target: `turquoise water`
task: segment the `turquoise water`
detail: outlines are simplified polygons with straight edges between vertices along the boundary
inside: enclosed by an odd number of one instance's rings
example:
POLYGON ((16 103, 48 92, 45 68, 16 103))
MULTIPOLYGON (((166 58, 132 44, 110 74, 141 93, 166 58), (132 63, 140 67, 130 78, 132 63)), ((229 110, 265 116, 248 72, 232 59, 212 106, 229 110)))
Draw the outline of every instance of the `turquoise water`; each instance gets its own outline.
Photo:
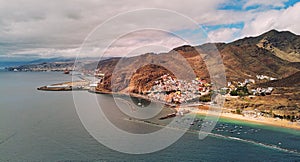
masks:
MULTIPOLYGON (((45 92, 36 90, 37 87, 53 83, 72 80, 70 76, 55 72, 35 73, 30 72, 26 73, 0 72, 0 161, 91 161, 300 161, 300 131, 288 129, 252 124, 224 119, 220 120, 210 136, 203 140, 199 140, 197 132, 191 132, 187 133, 175 143, 164 150, 149 154, 141 155, 133 155, 116 152, 104 146, 96 141, 85 129, 82 125, 77 115, 73 101, 71 92, 45 92)), ((116 122, 135 131, 135 129, 156 130, 155 126, 151 126, 141 123, 137 126, 124 121, 125 122, 116 122)), ((197 130, 196 123, 193 129, 197 130)), ((99 95, 100 99, 105 97, 99 95)))

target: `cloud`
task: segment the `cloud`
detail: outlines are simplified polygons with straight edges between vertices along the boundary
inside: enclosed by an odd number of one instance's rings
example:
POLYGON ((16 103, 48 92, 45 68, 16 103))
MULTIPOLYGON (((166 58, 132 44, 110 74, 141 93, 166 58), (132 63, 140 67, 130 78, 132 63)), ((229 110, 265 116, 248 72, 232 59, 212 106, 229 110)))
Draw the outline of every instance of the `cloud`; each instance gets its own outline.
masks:
POLYGON ((209 38, 211 42, 229 42, 234 40, 237 33, 241 31, 240 29, 236 28, 222 28, 217 30, 216 30, 208 33, 209 38))
POLYGON ((288 2, 288 0, 248 0, 243 6, 243 8, 245 8, 253 6, 258 6, 256 5, 263 6, 278 7, 284 7, 286 2, 288 2))
POLYGON ((300 3, 298 3, 286 9, 277 10, 273 10, 265 12, 260 13, 251 21, 245 27, 243 31, 243 35, 246 36, 253 35, 251 36, 258 35, 271 29, 283 30, 287 30, 295 33, 298 34, 300 33, 300 25, 299 21, 300 17, 299 10, 300 12, 300 3))
MULTIPOLYGON (((281 30, 290 30, 296 33, 300 33, 299 18, 299 3, 286 9, 282 8, 287 0, 276 0, 272 1, 262 0, 243 0, 243 3, 238 4, 245 8, 257 5, 266 6, 281 7, 282 9, 263 8, 264 10, 255 11, 239 10, 225 10, 219 9, 221 5, 230 3, 230 0, 216 0, 206 1, 192 0, 185 3, 180 0, 176 0, 169 2, 158 0, 148 1, 130 0, 125 3, 123 1, 89 0, 84 1, 80 0, 51 1, 39 0, 0 0, 0 55, 23 55, 36 54, 40 57, 63 56, 74 56, 79 53, 80 46, 89 33, 98 25, 121 13, 139 9, 152 8, 157 8, 170 10, 187 16, 200 25, 205 25, 209 26, 220 25, 220 27, 212 30, 208 30, 208 36, 214 41, 223 41, 227 42, 242 36, 256 35, 274 28, 281 30), (245 24, 243 28, 228 27, 226 24, 233 24, 241 22, 245 24)), ((118 20, 120 25, 111 26, 102 31, 101 37, 94 36, 97 43, 87 42, 92 44, 89 50, 89 54, 94 55, 107 48, 102 42, 113 42, 117 36, 122 36, 124 29, 133 29, 137 23, 142 24, 146 27, 154 23, 158 27, 190 38, 194 44, 203 42, 199 40, 202 31, 195 32, 195 28, 187 25, 188 19, 181 22, 168 16, 162 16, 158 14, 150 16, 144 15, 138 15, 138 19, 125 18, 121 20, 118 20)), ((175 38, 169 34, 150 33, 151 34, 144 33, 143 41, 138 33, 126 37, 119 41, 114 48, 116 48, 112 55, 126 51, 126 47, 131 52, 134 48, 162 43, 167 43, 166 47, 177 46, 182 44, 181 40, 175 38)), ((154 52, 158 52, 159 48, 156 48, 154 52)))
MULTIPOLYGON (((221 27, 216 29, 209 32, 209 37, 215 42, 220 42, 224 41, 226 42, 241 38, 248 36, 256 36, 268 31, 272 29, 283 31, 290 31, 296 34, 300 34, 300 25, 299 21, 300 17, 299 10, 300 12, 300 2, 285 9, 270 9, 262 11, 256 12, 258 11, 231 11, 235 21, 239 20, 239 18, 246 17, 241 21, 245 24, 242 29, 238 30, 234 28, 228 28, 227 25, 218 25, 221 27)), ((274 6, 280 6, 284 1, 274 1, 274 6)), ((260 4, 269 5, 270 3, 265 1, 261 1, 260 4)), ((251 4, 255 4, 256 1, 247 1, 251 4)))
MULTIPOLYGON (((178 0, 172 1, 172 3, 167 3, 164 1, 158 0, 142 2, 138 0, 132 0, 125 3, 121 1, 99 1, 89 0, 85 1, 77 0, 55 1, 33 0, 9 0, 11 1, 0 0, 0 43, 15 44, 22 53, 31 49, 37 52, 38 49, 49 49, 49 53, 55 49, 59 51, 63 48, 78 48, 89 33, 98 25, 104 22, 111 17, 120 13, 138 9, 149 8, 160 8, 175 11, 197 19, 196 17, 205 13, 213 12, 218 4, 226 0, 203 1, 193 0, 182 5, 182 1, 178 0), (195 8, 196 5, 198 9, 192 10, 190 8, 195 8)), ((184 28, 184 23, 180 24, 176 23, 170 18, 159 17, 158 15, 156 23, 153 18, 145 16, 145 19, 134 21, 144 21, 145 24, 150 23, 155 23, 159 26, 163 22, 170 24, 170 30, 174 30, 184 28)), ((112 33, 121 30, 122 26, 110 27, 107 33, 112 33)), ((124 26, 133 25, 129 20, 124 19, 124 26)), ((9 52, 14 53, 14 50, 9 50, 9 52)), ((40 54, 46 51, 41 50, 40 54)), ((1 48, 6 48, 5 46, 1 46, 1 48)), ((4 55, 8 53, 0 53, 4 55)))
POLYGON ((116 40, 107 50, 105 54, 108 56, 131 56, 140 54, 145 53, 153 52, 156 53, 163 52, 167 52, 171 50, 175 47, 180 46, 189 43, 187 42, 181 38, 171 33, 168 33, 164 31, 156 30, 140 30, 142 31, 138 31, 130 33, 129 33, 116 40))

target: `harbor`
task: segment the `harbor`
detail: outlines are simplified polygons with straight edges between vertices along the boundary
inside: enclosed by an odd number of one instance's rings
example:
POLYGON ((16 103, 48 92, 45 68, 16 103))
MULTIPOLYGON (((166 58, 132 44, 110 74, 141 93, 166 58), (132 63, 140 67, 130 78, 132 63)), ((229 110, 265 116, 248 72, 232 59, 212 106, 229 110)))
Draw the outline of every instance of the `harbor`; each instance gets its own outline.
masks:
POLYGON ((102 83, 104 76, 105 75, 96 71, 94 74, 94 77, 86 75, 83 74, 78 72, 72 71, 71 73, 66 69, 64 72, 64 74, 68 75, 72 75, 73 79, 76 78, 76 80, 74 81, 70 81, 59 83, 52 84, 43 86, 42 87, 38 87, 37 90, 50 91, 69 91, 80 90, 94 92, 97 86, 102 83))
POLYGON ((64 91, 81 90, 88 90, 90 89, 89 82, 90 81, 83 80, 81 81, 66 82, 54 84, 44 86, 37 88, 37 90, 50 91, 64 91))

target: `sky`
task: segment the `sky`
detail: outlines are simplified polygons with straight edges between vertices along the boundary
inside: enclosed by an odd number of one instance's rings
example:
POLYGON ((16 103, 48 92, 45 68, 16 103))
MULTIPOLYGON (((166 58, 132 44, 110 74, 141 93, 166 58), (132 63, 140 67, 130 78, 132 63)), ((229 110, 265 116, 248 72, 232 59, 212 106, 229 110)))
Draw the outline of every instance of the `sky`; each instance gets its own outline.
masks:
POLYGON ((158 0, 147 1, 133 0, 121 1, 89 0, 55 0, 51 1, 37 0, 0 0, 0 61, 22 60, 40 58, 63 57, 79 57, 104 55, 109 56, 124 56, 135 55, 139 53, 167 51, 178 46, 185 44, 198 45, 207 42, 228 42, 248 36, 256 36, 272 29, 283 31, 287 30, 300 35, 300 0, 189 0, 185 1, 179 0, 166 1, 158 0))

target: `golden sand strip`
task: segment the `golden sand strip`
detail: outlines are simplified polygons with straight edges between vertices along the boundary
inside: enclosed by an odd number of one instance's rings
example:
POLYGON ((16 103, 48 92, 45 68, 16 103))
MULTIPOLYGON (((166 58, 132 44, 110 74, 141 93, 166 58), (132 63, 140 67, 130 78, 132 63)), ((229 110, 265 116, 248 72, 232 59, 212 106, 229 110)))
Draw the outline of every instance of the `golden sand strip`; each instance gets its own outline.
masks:
POLYGON ((192 112, 191 113, 201 114, 200 115, 219 116, 220 118, 224 118, 242 121, 259 124, 265 125, 269 125, 279 127, 289 128, 293 129, 300 130, 300 123, 295 122, 291 122, 287 120, 282 119, 270 118, 262 116, 254 117, 241 115, 239 114, 235 114, 228 112, 217 112, 195 108, 188 107, 184 107, 184 109, 188 109, 192 112))

